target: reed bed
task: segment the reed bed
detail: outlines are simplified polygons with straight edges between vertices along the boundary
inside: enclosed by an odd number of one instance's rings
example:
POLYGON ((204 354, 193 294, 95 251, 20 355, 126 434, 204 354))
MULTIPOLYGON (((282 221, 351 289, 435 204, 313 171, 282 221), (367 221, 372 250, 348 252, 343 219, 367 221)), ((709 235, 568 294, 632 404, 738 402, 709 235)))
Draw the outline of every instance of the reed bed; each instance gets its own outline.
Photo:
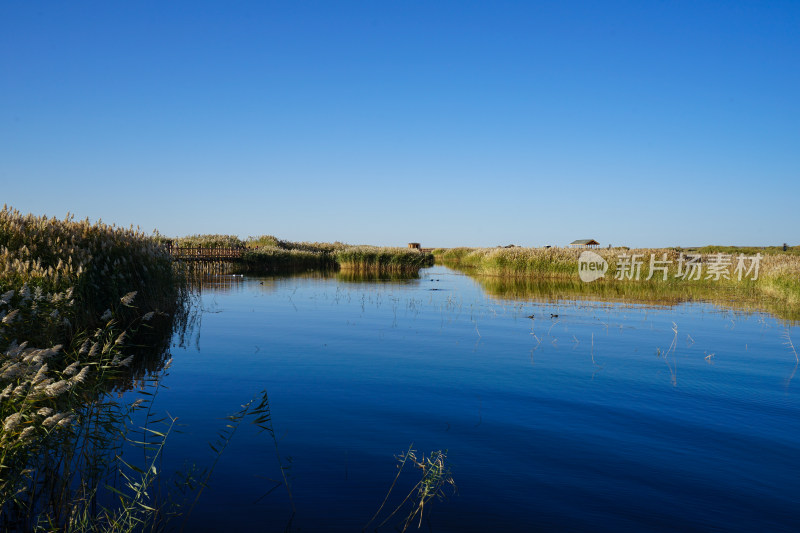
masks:
POLYGON ((421 268, 434 265, 434 258, 432 254, 406 248, 363 246, 354 246, 339 242, 328 243, 322 242, 299 242, 283 240, 271 235, 251 236, 243 241, 234 235, 196 235, 164 240, 163 242, 177 248, 243 248, 242 260, 235 272, 262 273, 300 272, 310 270, 334 270, 392 272, 417 272, 421 268))
POLYGON ((574 301, 612 302, 623 304, 661 308, 674 306, 685 302, 700 301, 711 303, 721 308, 746 313, 766 311, 781 319, 795 323, 800 322, 800 306, 790 305, 779 299, 765 298, 762 290, 752 286, 748 288, 731 286, 715 287, 704 284, 695 285, 686 283, 680 285, 629 281, 601 280, 590 283, 570 280, 528 277, 493 276, 471 274, 488 295, 505 300, 537 301, 551 303, 574 301))
POLYGON ((242 271, 256 273, 293 272, 311 270, 335 270, 369 272, 407 272, 416 273, 421 268, 434 265, 434 255, 404 248, 362 246, 345 246, 338 243, 329 244, 323 243, 287 243, 295 248, 265 247, 249 249, 242 256, 242 271))
POLYGON ((270 235, 263 235, 256 237, 249 237, 246 242, 247 250, 243 253, 241 266, 237 272, 260 273, 301 272, 311 270, 328 270, 338 268, 332 254, 336 249, 346 246, 341 243, 298 242, 286 241, 270 235))
MULTIPOLYGON (((2 293, 13 292, 8 298, 12 307, 25 303, 31 304, 31 297, 36 296, 36 305, 28 317, 26 309, 19 309, 20 316, 14 323, 32 325, 39 323, 44 299, 57 306, 65 331, 98 325, 97 317, 131 291, 137 292, 137 307, 144 312, 157 309, 167 311, 174 306, 181 288, 180 275, 174 268, 171 257, 157 239, 132 228, 119 228, 101 223, 91 224, 87 220, 76 221, 70 216, 63 220, 21 214, 5 205, 0 212, 0 287, 2 293)), ((20 341, 30 339, 34 331, 14 332, 20 341)))
POLYGON ((272 235, 249 236, 245 241, 235 235, 215 234, 196 234, 188 236, 171 238, 157 237, 162 244, 168 244, 177 248, 246 248, 250 249, 271 248, 277 248, 285 250, 296 250, 312 252, 331 252, 351 246, 340 242, 329 243, 321 242, 299 242, 284 240, 272 235))
MULTIPOLYGON (((731 249, 735 254, 712 247, 709 252, 676 248, 662 249, 592 249, 608 263, 608 269, 602 283, 595 282, 587 284, 586 291, 600 291, 602 287, 634 283, 648 291, 682 292, 688 295, 698 292, 708 295, 719 294, 729 298, 732 293, 763 299, 784 308, 800 307, 800 258, 797 254, 776 249, 731 249), (734 271, 739 253, 751 258, 757 253, 762 253, 757 280, 753 279, 754 275, 745 273, 740 281, 734 271), (679 278, 682 255, 685 273, 685 259, 688 253, 701 253, 703 271, 700 279, 679 278), (615 279, 615 275, 620 269, 623 256, 630 258, 635 254, 640 255, 639 280, 615 279), (727 277, 707 277, 709 266, 718 254, 726 254, 731 262, 727 277), (651 257, 664 263, 650 264, 651 257), (666 267, 666 271, 658 270, 659 265, 666 267)), ((471 274, 580 282, 578 257, 585 250, 561 248, 516 248, 470 248, 438 249, 433 251, 438 261, 471 274)))
POLYGON ((279 248, 285 250, 294 250, 319 253, 331 253, 351 246, 340 242, 329 243, 321 242, 298 242, 283 240, 271 235, 263 235, 258 237, 249 237, 245 244, 249 248, 279 248))
POLYGON ((239 268, 235 268, 237 272, 263 273, 274 273, 313 270, 322 270, 335 268, 336 264, 334 258, 330 253, 309 251, 298 249, 286 249, 275 247, 262 247, 246 250, 242 256, 242 261, 239 268))
POLYGON ((355 246, 339 250, 334 253, 336 261, 342 270, 355 271, 395 271, 402 272, 417 271, 421 268, 434 265, 434 256, 430 253, 425 253, 415 249, 365 246, 355 246))
MULTIPOLYGON (((0 529, 32 526, 32 516, 65 516, 69 503, 62 501, 45 509, 35 507, 34 496, 43 492, 43 485, 57 478, 42 471, 43 460, 52 466, 54 460, 61 474, 75 466, 75 437, 81 433, 86 444, 87 413, 93 413, 105 426, 119 420, 110 411, 93 409, 114 383, 134 362, 134 356, 126 351, 139 330, 155 331, 177 312, 185 298, 183 279, 158 239, 135 230, 74 220, 70 215, 65 220, 25 215, 5 205, 0 212, 0 503, 0 529)), ((49 487, 59 494, 69 493, 69 476, 64 487, 49 487)))
POLYGON ((233 235, 213 234, 198 234, 194 235, 169 239, 163 239, 163 242, 177 248, 236 248, 243 247, 247 244, 237 236, 233 235))
POLYGON ((788 246, 784 251, 782 246, 752 247, 724 246, 713 245, 701 247, 696 249, 697 253, 708 254, 721 252, 723 253, 739 255, 737 254, 755 255, 756 253, 767 254, 777 254, 800 255, 800 246, 788 246))
POLYGON ((245 246, 248 248, 260 248, 265 247, 280 248, 284 248, 281 245, 282 241, 274 236, 270 235, 263 235, 261 236, 250 236, 245 242, 245 246))
MULTIPOLYGON (((136 482, 137 471, 122 461, 120 449, 129 437, 128 418, 134 409, 147 407, 150 397, 145 397, 131 405, 122 405, 118 399, 120 393, 131 388, 136 381, 144 390, 146 381, 158 382, 153 376, 169 367, 169 362, 162 359, 147 361, 137 357, 131 345, 139 329, 149 328, 155 315, 148 313, 124 329, 114 318, 95 330, 75 336, 68 346, 59 345, 44 349, 14 343, 4 351, 0 374, 3 389, 0 398, 0 529, 4 531, 31 531, 46 525, 48 529, 107 531, 122 530, 114 525, 116 518, 144 523, 154 520, 156 513, 149 499, 141 500, 141 490, 147 490, 149 472, 136 482), (118 471, 127 474, 129 483, 115 489, 123 498, 119 507, 113 510, 97 509, 94 500, 98 493, 106 492, 106 484, 113 486, 118 471), (130 507, 124 500, 137 499, 130 507), (106 520, 109 513, 117 517, 112 521, 106 520), (152 372, 142 373, 142 367, 152 372)), ((143 451, 147 456, 154 446, 163 444, 164 438, 151 438, 143 451)), ((162 330, 162 339, 171 339, 171 330, 162 330)))

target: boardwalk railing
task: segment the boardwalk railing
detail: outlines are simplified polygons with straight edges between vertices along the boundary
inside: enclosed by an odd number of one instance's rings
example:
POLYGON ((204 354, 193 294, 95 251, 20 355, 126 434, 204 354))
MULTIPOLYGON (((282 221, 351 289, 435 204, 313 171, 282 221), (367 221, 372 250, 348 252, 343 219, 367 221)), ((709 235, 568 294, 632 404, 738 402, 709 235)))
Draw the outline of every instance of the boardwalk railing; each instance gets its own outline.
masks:
POLYGON ((174 259, 197 261, 228 261, 241 259, 244 248, 240 247, 228 248, 210 248, 192 247, 188 248, 178 247, 169 247, 168 250, 174 259))

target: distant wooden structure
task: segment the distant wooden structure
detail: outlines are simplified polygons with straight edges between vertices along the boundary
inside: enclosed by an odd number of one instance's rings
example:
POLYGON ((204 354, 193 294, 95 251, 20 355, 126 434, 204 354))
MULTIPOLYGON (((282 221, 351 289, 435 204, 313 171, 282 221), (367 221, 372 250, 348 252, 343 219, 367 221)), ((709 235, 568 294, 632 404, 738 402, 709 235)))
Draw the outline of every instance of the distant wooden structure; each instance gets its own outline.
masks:
POLYGON ((420 250, 421 248, 421 243, 412 242, 408 243, 408 249, 413 249, 420 250))
POLYGON ((583 239, 574 241, 569 245, 575 248, 597 248, 600 243, 593 239, 583 239))

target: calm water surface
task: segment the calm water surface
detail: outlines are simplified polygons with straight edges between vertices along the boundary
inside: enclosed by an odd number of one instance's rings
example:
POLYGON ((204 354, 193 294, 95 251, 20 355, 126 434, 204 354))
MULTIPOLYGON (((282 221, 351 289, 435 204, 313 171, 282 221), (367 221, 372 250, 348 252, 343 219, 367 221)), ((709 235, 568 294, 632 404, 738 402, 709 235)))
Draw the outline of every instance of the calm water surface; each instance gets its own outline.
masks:
MULTIPOLYGON (((434 501, 422 528, 435 531, 793 531, 800 530, 800 376, 795 376, 796 359, 785 338, 787 332, 800 344, 799 330, 767 315, 738 313, 701 303, 659 307, 597 302, 503 300, 486 295, 470 277, 437 266, 413 280, 352 282, 332 277, 219 277, 219 287, 207 286, 200 295, 201 318, 185 348, 173 348, 173 363, 154 406, 179 418, 180 432, 170 436, 161 469, 175 472, 192 463, 208 467, 215 456, 209 446, 232 413, 263 389, 268 393, 279 452, 269 434, 243 423, 223 454, 186 527, 194 531, 283 531, 295 507, 291 528, 298 531, 360 531, 379 508, 398 470, 395 456, 411 447, 421 453, 444 449, 459 492, 445 501, 434 501), (289 476, 292 498, 281 484, 281 463, 289 476)), ((411 469, 404 471, 385 508, 395 508, 420 475, 411 469)), ((392 531, 399 521, 392 519, 380 531, 392 531)))

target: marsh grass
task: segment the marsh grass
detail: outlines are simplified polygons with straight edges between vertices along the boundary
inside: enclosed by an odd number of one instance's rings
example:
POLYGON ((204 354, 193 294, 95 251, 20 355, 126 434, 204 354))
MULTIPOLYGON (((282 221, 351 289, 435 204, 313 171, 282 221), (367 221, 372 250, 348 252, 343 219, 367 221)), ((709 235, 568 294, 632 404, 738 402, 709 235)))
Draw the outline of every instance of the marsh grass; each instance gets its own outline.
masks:
MULTIPOLYGON (((685 249, 688 250, 693 250, 703 254, 709 254, 722 252, 733 255, 743 254, 748 255, 755 255, 755 253, 781 255, 800 255, 800 246, 790 246, 784 251, 782 246, 751 247, 708 245, 695 249, 685 249)), ((680 247, 678 250, 682 250, 680 247)))
POLYGON ((597 281, 590 283, 568 280, 479 275, 465 272, 478 282, 488 295, 507 300, 531 300, 551 303, 563 301, 595 301, 659 307, 668 307, 687 302, 706 302, 724 308, 750 313, 766 311, 783 320, 800 323, 800 309, 779 299, 765 298, 762 290, 755 287, 718 287, 701 284, 669 284, 628 281, 597 281))
POLYGON ((237 236, 233 235, 215 234, 197 234, 193 235, 169 239, 165 238, 161 240, 165 244, 170 244, 174 247, 179 248, 236 248, 243 247, 247 244, 237 236))
POLYGON ((284 240, 271 235, 263 235, 255 237, 250 236, 244 244, 249 248, 277 248, 285 250, 294 250, 321 253, 331 253, 335 251, 349 247, 350 245, 339 242, 330 243, 322 242, 299 242, 284 240))
POLYGON ((154 494, 161 476, 159 469, 161 457, 168 438, 173 429, 177 419, 167 416, 164 430, 157 430, 150 427, 141 427, 142 431, 152 436, 147 441, 134 441, 127 439, 129 443, 142 449, 145 454, 145 464, 141 468, 125 461, 118 455, 110 462, 118 472, 118 481, 115 487, 107 484, 103 487, 96 483, 91 485, 83 498, 73 500, 65 523, 61 524, 50 517, 46 520, 46 527, 42 527, 43 519, 39 516, 39 530, 62 530, 68 532, 79 532, 110 531, 116 532, 153 531, 160 530, 167 521, 171 512, 168 508, 161 507, 154 494), (98 491, 105 490, 113 492, 117 504, 112 507, 97 506, 95 502, 98 491))
POLYGON ((434 265, 434 258, 432 254, 413 249, 384 247, 362 246, 355 246, 342 249, 335 252, 335 259, 342 270, 367 272, 371 271, 402 272, 417 272, 420 268, 434 265))
POLYGON ((447 490, 448 486, 454 494, 457 489, 450 468, 446 464, 447 451, 433 451, 427 457, 423 454, 418 456, 412 445, 404 452, 397 456, 398 463, 397 472, 383 501, 375 514, 362 530, 367 530, 381 515, 397 485, 401 475, 407 465, 420 471, 420 478, 395 508, 381 521, 376 530, 385 525, 395 516, 405 516, 401 520, 398 530, 405 532, 414 522, 418 521, 417 528, 421 527, 426 507, 430 508, 432 500, 443 500, 447 498, 447 490))
MULTIPOLYGON (((95 492, 111 465, 119 466, 113 454, 127 410, 113 399, 114 391, 150 365, 137 362, 130 345, 144 336, 160 348, 155 336, 171 337, 173 321, 186 299, 184 280, 157 236, 148 236, 133 228, 125 229, 99 223, 23 215, 5 205, 0 212, 0 503, 0 527, 4 530, 58 529, 77 530, 91 527, 85 521, 88 504, 96 511, 95 492)), ((123 506, 103 516, 122 526, 134 508, 123 506)), ((134 497, 136 509, 145 510, 134 497)), ((148 480, 146 471, 139 486, 148 480)))
POLYGON ((193 247, 212 248, 243 248, 242 260, 234 271, 238 273, 288 273, 312 270, 342 270, 362 272, 417 272, 421 268, 434 265, 433 254, 405 248, 366 246, 354 246, 339 242, 328 243, 320 242, 298 242, 283 240, 271 235, 252 236, 244 241, 233 235, 217 235, 195 235, 162 241, 178 248, 193 247))
MULTIPOLYGON (((98 325, 97 317, 131 291, 137 291, 137 308, 145 312, 157 309, 168 312, 174 309, 181 290, 180 273, 175 271, 172 259, 155 237, 146 235, 135 229, 118 228, 101 223, 91 224, 86 220, 76 222, 71 215, 63 220, 21 214, 5 205, 0 212, 0 293, 14 292, 9 303, 15 306, 36 301, 31 310, 34 317, 41 317, 40 307, 47 297, 57 308, 63 322, 61 329, 74 331, 98 325)), ((26 334, 18 340, 35 340, 26 334)), ((34 324, 29 320, 19 320, 26 324, 34 324)))
MULTIPOLYGON (((497 282, 482 281, 488 285, 505 286, 504 291, 513 286, 518 290, 527 283, 527 291, 536 293, 548 290, 548 281, 558 291, 567 290, 588 299, 594 296, 651 300, 669 300, 678 301, 703 300, 722 303, 741 302, 748 306, 765 308, 784 318, 796 320, 800 317, 800 256, 790 253, 763 253, 757 281, 745 274, 740 281, 731 268, 729 278, 707 279, 705 269, 700 280, 677 278, 681 255, 688 251, 679 249, 598 249, 592 250, 608 262, 610 268, 603 279, 590 283, 580 282, 578 259, 583 250, 560 248, 497 248, 485 249, 455 248, 434 250, 437 261, 473 276, 506 278, 497 282), (621 253, 629 255, 640 254, 642 258, 639 280, 615 279, 621 253), (669 261, 665 280, 663 271, 654 270, 651 280, 650 261, 651 254, 658 261, 669 261), (566 286, 562 282, 573 283, 566 286)), ((703 252, 703 266, 707 268, 710 256, 729 251, 703 252)), ((730 255, 734 265, 738 256, 730 255)))
POLYGON ((296 243, 282 242, 282 246, 267 246, 247 249, 242 256, 242 272, 257 273, 271 273, 339 270, 349 272, 376 273, 417 273, 420 268, 433 265, 434 259, 432 254, 404 248, 361 246, 349 246, 338 243, 329 244, 323 243, 296 243))
MULTIPOLYGON (((46 530, 87 531, 91 530, 128 531, 137 523, 154 520, 159 511, 144 501, 143 496, 155 473, 151 464, 143 470, 121 460, 121 443, 129 437, 128 425, 132 411, 148 405, 149 397, 127 407, 117 400, 119 381, 158 379, 139 375, 131 369, 134 356, 125 352, 129 342, 137 337, 136 329, 145 327, 145 319, 123 330, 113 318, 90 334, 75 335, 69 348, 44 350, 18 346, 6 350, 2 372, 4 389, 2 412, 3 427, 0 431, 0 496, 0 527, 7 531, 40 529, 46 530), (117 471, 122 473, 121 485, 112 489, 120 504, 112 508, 97 507, 97 497, 117 471), (12 377, 8 371, 21 363, 25 363, 23 372, 17 371, 12 377)), ((158 455, 167 434, 145 426, 143 430, 163 440, 156 442, 128 441, 145 449, 148 456, 154 448, 158 455)), ((169 364, 163 364, 160 370, 165 371, 169 364)))
POLYGON ((274 273, 301 272, 309 270, 325 270, 337 268, 334 257, 328 252, 319 252, 297 249, 286 249, 274 247, 262 247, 247 250, 243 253, 240 268, 235 268, 235 272, 262 273, 274 273))

